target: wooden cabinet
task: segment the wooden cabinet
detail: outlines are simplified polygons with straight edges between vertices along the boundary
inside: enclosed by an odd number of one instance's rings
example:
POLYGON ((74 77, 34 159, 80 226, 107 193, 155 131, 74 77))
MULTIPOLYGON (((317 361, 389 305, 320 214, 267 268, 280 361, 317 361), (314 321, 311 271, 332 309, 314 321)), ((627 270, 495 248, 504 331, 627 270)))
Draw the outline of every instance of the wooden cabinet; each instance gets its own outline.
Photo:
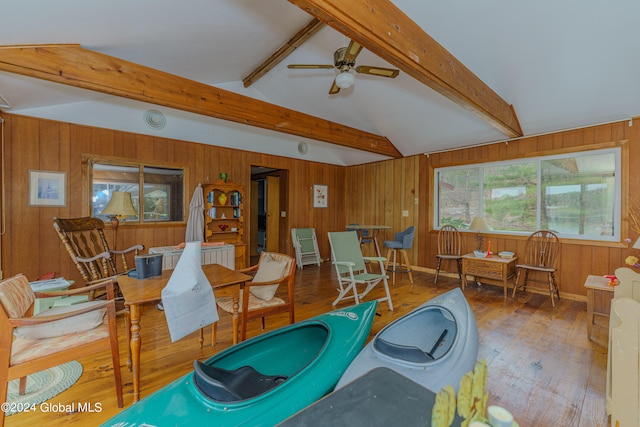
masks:
POLYGON ((243 209, 244 187, 231 181, 217 181, 211 184, 203 184, 203 190, 205 201, 205 242, 226 242, 235 246, 235 269, 246 267, 246 245, 244 241, 244 214, 243 209))
POLYGON ((483 257, 477 257, 472 253, 462 256, 462 289, 464 290, 467 284, 466 276, 469 275, 476 277, 476 281, 480 278, 488 279, 491 281, 497 281, 503 285, 504 294, 504 298, 507 299, 508 280, 516 274, 515 268, 517 257, 506 259, 493 255, 487 258, 483 257))

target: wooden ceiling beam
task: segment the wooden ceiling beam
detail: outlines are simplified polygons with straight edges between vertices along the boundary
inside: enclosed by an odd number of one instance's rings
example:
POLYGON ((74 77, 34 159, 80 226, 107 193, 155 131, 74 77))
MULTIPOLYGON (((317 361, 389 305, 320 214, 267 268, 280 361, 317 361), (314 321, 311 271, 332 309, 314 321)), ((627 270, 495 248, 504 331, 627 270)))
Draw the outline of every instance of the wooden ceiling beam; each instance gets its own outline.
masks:
POLYGON ((424 31, 389 0, 289 0, 289 1, 366 48, 429 87, 466 109, 473 112, 509 137, 519 137, 523 135, 518 119, 512 106, 505 101, 450 53, 424 31))
POLYGON ((277 65, 296 49, 303 43, 325 26, 325 24, 315 17, 304 27, 300 30, 289 40, 254 70, 243 79, 243 83, 244 87, 248 87, 277 65))
POLYGON ((126 98, 132 99, 252 126, 307 138, 396 158, 403 156, 387 138, 228 91, 83 48, 79 44, 67 45, 0 46, 0 70, 126 98))

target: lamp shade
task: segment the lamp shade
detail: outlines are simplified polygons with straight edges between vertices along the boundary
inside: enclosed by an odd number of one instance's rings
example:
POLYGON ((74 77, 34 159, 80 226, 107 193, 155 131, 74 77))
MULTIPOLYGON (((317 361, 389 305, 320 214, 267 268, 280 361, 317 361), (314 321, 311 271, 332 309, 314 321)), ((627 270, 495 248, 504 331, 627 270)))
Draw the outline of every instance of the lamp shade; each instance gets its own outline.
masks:
POLYGON ((485 221, 483 217, 475 217, 469 227, 469 230, 476 231, 490 231, 491 229, 485 221))
POLYGON ((123 192, 113 191, 111 198, 107 205, 101 213, 105 215, 124 216, 132 215, 134 216, 139 214, 134 207, 132 202, 132 198, 131 193, 127 192, 123 192))
POLYGON ((640 236, 636 241, 632 247, 635 249, 640 249, 640 236))
POLYGON ((335 82, 338 87, 342 89, 345 89, 350 87, 354 84, 354 80, 355 80, 353 75, 347 71, 343 71, 338 74, 335 79, 335 82))

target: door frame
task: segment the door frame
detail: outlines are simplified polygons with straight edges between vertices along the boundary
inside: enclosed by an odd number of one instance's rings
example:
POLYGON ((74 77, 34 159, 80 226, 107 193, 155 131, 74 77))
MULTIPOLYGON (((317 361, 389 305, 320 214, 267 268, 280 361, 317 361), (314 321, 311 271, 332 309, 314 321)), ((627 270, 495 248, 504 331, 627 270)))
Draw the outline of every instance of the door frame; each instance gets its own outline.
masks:
MULTIPOLYGON (((290 237, 288 232, 289 228, 289 187, 288 183, 289 179, 289 170, 272 168, 268 166, 260 165, 251 165, 251 182, 262 179, 266 179, 267 176, 274 176, 280 178, 279 193, 279 201, 280 211, 278 214, 279 220, 279 239, 278 252, 288 254, 290 254, 290 237), (280 212, 285 212, 285 217, 281 216, 280 212)), ((253 217, 249 222, 252 227, 257 223, 257 217, 254 222, 253 217)), ((252 228, 249 233, 249 236, 258 235, 252 228)), ((258 242, 250 241, 250 249, 258 242)), ((256 198, 252 193, 249 198, 252 200, 256 198)), ((253 186, 249 185, 252 190, 253 192, 253 186)))

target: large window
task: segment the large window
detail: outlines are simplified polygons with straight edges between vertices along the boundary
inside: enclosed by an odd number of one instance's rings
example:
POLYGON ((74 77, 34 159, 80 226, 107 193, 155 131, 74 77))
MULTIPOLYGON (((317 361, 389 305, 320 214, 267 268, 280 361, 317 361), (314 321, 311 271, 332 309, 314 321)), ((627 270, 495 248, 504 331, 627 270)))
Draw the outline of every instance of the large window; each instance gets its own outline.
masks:
POLYGON ((560 155, 530 158, 511 161, 435 169, 435 228, 450 224, 466 230, 475 216, 483 216, 490 227, 497 233, 528 234, 538 229, 548 229, 556 231, 561 237, 611 241, 620 241, 620 148, 615 148, 560 155))
POLYGON ((89 160, 91 183, 91 208, 92 216, 107 221, 110 216, 102 214, 114 191, 130 193, 134 207, 138 214, 126 216, 126 222, 150 223, 161 222, 179 222, 184 221, 184 170, 180 168, 162 167, 149 165, 128 163, 120 163, 103 160, 89 160))

